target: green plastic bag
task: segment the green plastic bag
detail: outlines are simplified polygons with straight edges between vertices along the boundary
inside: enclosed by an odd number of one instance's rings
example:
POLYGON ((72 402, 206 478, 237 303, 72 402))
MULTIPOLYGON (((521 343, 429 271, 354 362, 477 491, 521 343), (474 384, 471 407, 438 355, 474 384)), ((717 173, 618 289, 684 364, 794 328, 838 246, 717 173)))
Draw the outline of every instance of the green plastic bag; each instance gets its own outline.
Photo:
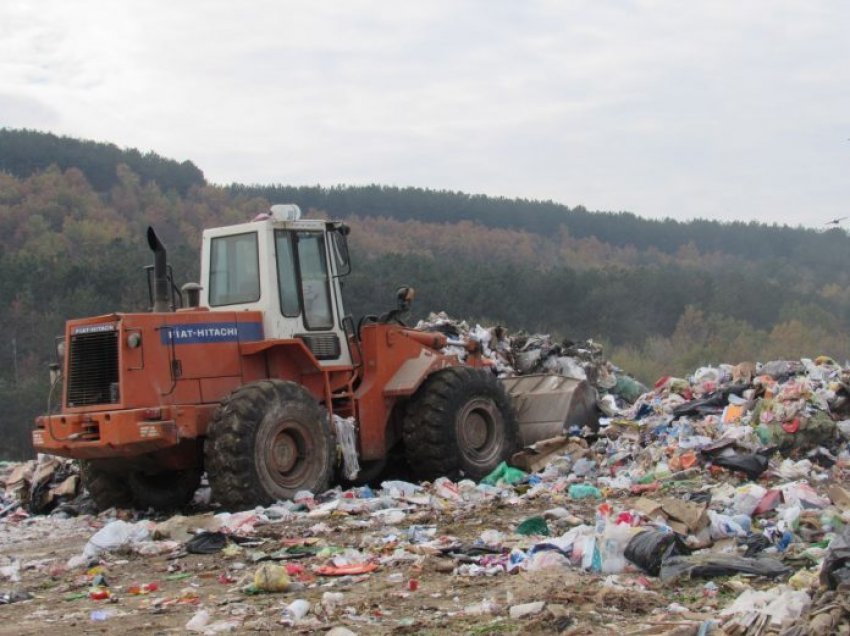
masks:
POLYGON ((547 524, 544 518, 539 516, 534 516, 525 520, 518 525, 515 532, 518 534, 526 536, 535 535, 549 536, 550 532, 547 524))
POLYGON ((500 482, 510 485, 516 484, 520 482, 526 477, 526 473, 519 469, 509 466, 503 461, 488 475, 482 479, 480 483, 493 486, 500 482))

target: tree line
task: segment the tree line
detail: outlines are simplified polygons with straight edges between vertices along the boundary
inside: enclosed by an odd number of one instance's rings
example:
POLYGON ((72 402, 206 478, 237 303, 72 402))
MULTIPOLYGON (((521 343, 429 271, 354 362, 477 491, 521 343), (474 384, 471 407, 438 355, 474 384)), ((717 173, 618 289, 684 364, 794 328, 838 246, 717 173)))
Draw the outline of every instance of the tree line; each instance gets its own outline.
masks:
MULTIPOLYGON (((574 340, 593 338, 604 342, 610 359, 649 384, 662 374, 683 375, 704 364, 827 354, 842 361, 850 357, 850 288, 841 264, 848 242, 843 230, 820 233, 797 228, 704 222, 646 221, 632 215, 594 213, 546 202, 512 201, 453 193, 381 187, 297 188, 217 185, 143 176, 125 162, 117 162, 111 179, 95 180, 84 169, 53 164, 26 174, 0 169, 0 365, 0 428, 5 440, 0 457, 28 456, 31 419, 47 409, 47 364, 55 358, 55 338, 68 318, 149 309, 143 267, 152 261, 143 233, 152 224, 166 241, 178 284, 198 279, 201 232, 203 228, 243 222, 277 202, 297 202, 311 215, 345 219, 351 226, 352 275, 343 280, 347 309, 355 317, 384 312, 394 304, 394 290, 404 283, 418 289, 412 320, 441 309, 456 317, 574 340), (619 237, 623 221, 641 228, 631 243, 619 237), (800 256, 803 245, 815 252, 800 256)), ((95 145, 84 147, 94 155, 113 152, 95 145)), ((92 156, 84 165, 107 161, 92 156)), ((8 160, 0 144, 0 162, 8 160)))

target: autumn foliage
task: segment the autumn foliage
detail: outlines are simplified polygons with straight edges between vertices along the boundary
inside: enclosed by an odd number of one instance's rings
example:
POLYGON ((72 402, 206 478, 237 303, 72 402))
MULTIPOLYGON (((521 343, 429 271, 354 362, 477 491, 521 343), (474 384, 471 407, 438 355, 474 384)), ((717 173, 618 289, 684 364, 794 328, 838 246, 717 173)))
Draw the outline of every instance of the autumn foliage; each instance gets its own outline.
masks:
POLYGON ((201 229, 249 220, 273 202, 295 202, 311 215, 341 218, 349 223, 354 272, 345 281, 346 307, 356 317, 390 309, 396 287, 405 283, 418 289, 413 320, 439 308, 455 316, 576 339, 593 337, 607 343, 609 357, 648 383, 663 374, 685 374, 703 364, 826 355, 842 360, 850 358, 850 278, 843 264, 850 242, 842 229, 826 232, 745 224, 650 222, 622 213, 595 213, 545 202, 513 201, 453 193, 371 186, 350 188, 213 186, 184 165, 157 159, 153 164, 171 179, 139 174, 110 149, 109 160, 88 157, 83 167, 54 165, 11 169, 0 137, 0 208, 0 380, 2 455, 19 457, 30 453, 28 432, 33 417, 48 408, 47 364, 54 359, 55 340, 67 319, 116 311, 146 311, 149 305, 143 267, 152 261, 143 234, 153 224, 166 243, 178 285, 198 278, 201 229), (109 179, 100 173, 95 187, 84 166, 112 166, 109 179))

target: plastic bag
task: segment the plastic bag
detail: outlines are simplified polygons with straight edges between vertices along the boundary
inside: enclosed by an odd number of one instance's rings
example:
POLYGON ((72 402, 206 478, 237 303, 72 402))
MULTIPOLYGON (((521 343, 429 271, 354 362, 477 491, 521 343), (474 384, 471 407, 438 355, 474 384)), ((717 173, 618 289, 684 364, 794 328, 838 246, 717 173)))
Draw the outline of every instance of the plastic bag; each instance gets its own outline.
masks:
POLYGON ((446 477, 440 477, 433 483, 435 494, 440 497, 460 502, 462 498, 460 491, 457 485, 446 477))
POLYGON ((604 574, 614 574, 622 572, 626 566, 626 561, 624 552, 631 538, 631 531, 630 527, 626 525, 614 524, 608 523, 604 531, 600 540, 601 546, 600 550, 601 566, 601 572, 604 574))
POLYGON ((732 505, 733 508, 736 513, 751 516, 754 512, 762 499, 767 493, 766 489, 756 484, 749 483, 737 489, 732 505))
POLYGON ((503 461, 489 474, 482 479, 480 483, 488 485, 494 486, 500 481, 509 485, 513 485, 519 483, 526 477, 526 473, 519 469, 510 466, 503 461))
POLYGON ((772 546, 772 543, 769 538, 762 533, 753 533, 746 537, 743 541, 739 542, 739 545, 746 545, 746 550, 744 556, 748 558, 753 557, 768 547, 772 546))
POLYGON ((93 535, 87 543, 83 553, 86 558, 94 557, 104 551, 114 551, 130 544, 144 541, 150 538, 150 534, 147 522, 130 523, 120 520, 116 520, 106 525, 93 535))
POLYGON ((594 460, 586 458, 581 458, 574 462, 572 468, 572 472, 579 477, 585 477, 593 473, 597 468, 597 464, 594 460))
POLYGON ((836 536, 829 545, 819 576, 820 584, 834 590, 841 585, 846 586, 850 581, 850 525, 844 529, 841 535, 836 536))
POLYGON ((631 376, 619 374, 617 376, 617 383, 611 391, 614 395, 618 395, 628 402, 633 403, 637 401, 641 396, 648 391, 647 387, 642 384, 631 376))
POLYGON ((534 516, 526 519, 518 525, 515 531, 518 534, 526 536, 531 535, 538 535, 549 536, 550 532, 547 524, 544 518, 539 516, 534 516))
POLYGON ((809 484, 804 481, 786 483, 780 487, 785 503, 791 506, 799 506, 803 509, 821 509, 830 505, 829 500, 821 497, 816 492, 809 484))
POLYGON ((735 517, 724 515, 709 509, 708 514, 710 522, 710 537, 715 540, 730 537, 746 537, 748 533, 748 528, 751 522, 749 518, 743 515, 739 515, 735 517), (744 521, 746 527, 740 523, 744 521))
POLYGON ((568 494, 571 499, 577 499, 577 500, 590 498, 592 497, 598 499, 602 496, 600 490, 593 485, 585 484, 572 484, 569 488, 568 494))
POLYGON ((689 555, 691 552, 680 536, 674 533, 651 530, 647 530, 635 535, 627 544, 624 555, 626 559, 651 575, 658 576, 661 568, 662 562, 670 556, 689 555))
POLYGON ((778 626, 798 620, 812 600, 805 592, 792 590, 782 585, 764 591, 760 591, 749 589, 740 594, 733 603, 720 611, 720 617, 735 616, 741 616, 744 624, 760 624, 763 628, 766 621, 751 620, 758 616, 769 617, 769 623, 774 626, 778 626))
POLYGON ((601 554, 594 536, 588 536, 581 540, 581 565, 582 569, 595 572, 601 572, 602 564, 601 554))
POLYGON ((534 554, 524 561, 522 566, 526 571, 535 572, 547 569, 556 569, 560 568, 565 569, 570 567, 570 563, 569 559, 559 552, 554 550, 545 550, 534 554))
POLYGON ((389 496, 395 498, 412 497, 423 491, 422 486, 408 482, 397 480, 390 480, 381 482, 381 489, 388 492, 389 496))
POLYGON ((758 478, 768 467, 768 459, 762 455, 754 454, 737 454, 733 455, 716 457, 712 460, 715 465, 720 466, 729 470, 746 474, 749 479, 754 480, 758 478))
POLYGON ((213 554, 222 550, 227 545, 227 536, 220 532, 201 532, 190 539, 185 545, 186 551, 193 554, 213 554))
POLYGON ((343 474, 345 478, 350 481, 356 479, 360 471, 357 450, 357 435, 353 417, 343 418, 334 414, 333 419, 338 447, 341 449, 343 461, 343 474))
POLYGON ((255 571, 253 584, 255 589, 262 592, 284 592, 290 585, 290 580, 285 567, 270 563, 264 563, 255 571))
POLYGON ((749 558, 733 555, 710 553, 705 554, 686 556, 673 556, 666 559, 662 562, 660 573, 661 581, 667 581, 684 575, 690 578, 710 578, 733 575, 741 573, 772 578, 788 576, 793 570, 777 560, 769 558, 749 558))

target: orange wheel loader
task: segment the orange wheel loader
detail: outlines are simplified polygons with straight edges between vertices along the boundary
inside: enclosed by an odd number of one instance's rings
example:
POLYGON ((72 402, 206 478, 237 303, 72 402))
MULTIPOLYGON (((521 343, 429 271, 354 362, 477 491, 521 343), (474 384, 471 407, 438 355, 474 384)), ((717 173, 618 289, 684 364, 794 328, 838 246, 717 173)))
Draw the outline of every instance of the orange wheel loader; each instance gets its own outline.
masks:
POLYGON ((397 308, 380 316, 366 316, 356 323, 344 310, 339 279, 351 271, 347 241, 348 227, 340 222, 301 219, 297 205, 276 205, 253 221, 203 231, 201 282, 176 288, 163 245, 151 227, 147 235, 155 263, 148 267, 152 309, 150 313, 117 313, 69 321, 57 348, 60 358, 51 370, 53 387, 62 389, 60 408, 36 419, 32 440, 36 451, 81 459, 83 480, 98 507, 127 506, 173 510, 189 501, 206 471, 213 499, 228 509, 243 509, 293 497, 299 490, 321 492, 342 477, 342 455, 338 420, 349 422, 361 481, 376 475, 392 449, 402 448, 413 473, 424 480, 441 476, 482 478, 521 445, 562 433, 565 426, 592 416, 596 398, 588 384, 562 378, 521 378, 503 382, 497 379, 473 344, 465 361, 442 353, 447 337, 406 327, 401 320, 413 298, 412 288, 400 289, 397 308))

